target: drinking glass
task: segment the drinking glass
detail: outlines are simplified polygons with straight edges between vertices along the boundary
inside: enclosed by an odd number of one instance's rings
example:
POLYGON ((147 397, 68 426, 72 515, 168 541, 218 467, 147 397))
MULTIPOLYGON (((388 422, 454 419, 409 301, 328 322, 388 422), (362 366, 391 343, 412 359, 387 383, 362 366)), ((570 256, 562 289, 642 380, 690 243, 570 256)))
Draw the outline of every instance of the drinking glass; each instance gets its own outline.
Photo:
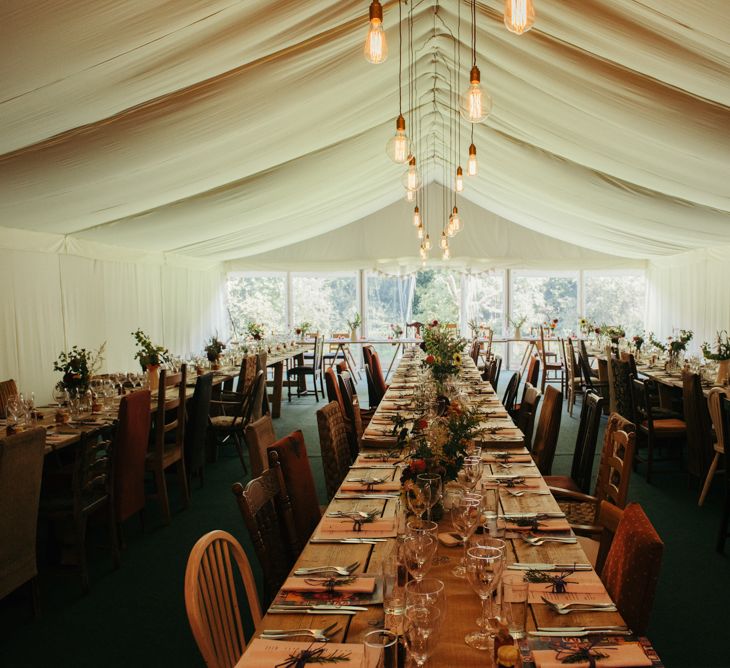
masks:
POLYGON ((407 583, 405 587, 406 607, 432 607, 438 609, 439 613, 438 617, 439 621, 438 628, 440 630, 446 615, 446 598, 444 581, 434 578, 425 578, 420 582, 413 580, 407 583))
POLYGON ((13 395, 8 398, 6 405, 6 412, 8 424, 16 427, 21 424, 21 417, 24 413, 19 395, 13 395))
POLYGON ((385 554, 381 562, 381 573, 383 581, 383 602, 386 626, 388 628, 396 628, 400 625, 397 620, 403 613, 405 606, 406 567, 404 561, 401 541, 395 541, 390 551, 385 554))
POLYGON ((398 641, 398 635, 392 631, 386 630, 375 630, 366 634, 363 642, 364 646, 365 664, 368 668, 397 668, 398 641))
POLYGON ((65 388, 59 383, 54 386, 52 393, 53 398, 56 403, 59 410, 68 400, 68 394, 65 388))
POLYGON ((482 605, 482 612, 480 628, 476 631, 468 633, 465 637, 466 644, 476 649, 485 650, 490 649, 490 642, 491 638, 488 626, 483 623, 492 617, 492 594, 500 576, 503 565, 503 552, 497 548, 487 547, 472 547, 467 550, 466 572, 468 581, 479 597, 482 605))
MULTIPOLYGON (((488 547, 498 549, 502 552, 504 559, 507 554, 507 546, 504 540, 493 537, 487 534, 478 534, 474 533, 469 539, 468 547, 488 547)), ((500 586, 504 567, 500 573, 494 589, 496 598, 496 609, 493 613, 493 617, 500 616, 502 597, 501 599, 502 589, 500 586)), ((490 620, 485 620, 480 616, 476 621, 477 625, 491 628, 490 620)))
POLYGON ((482 463, 481 456, 467 456, 464 460, 462 471, 462 484, 466 489, 470 491, 474 490, 481 479, 483 467, 482 463))
POLYGON ((431 486, 429 482, 416 479, 406 493, 406 499, 410 509, 418 518, 422 518, 424 514, 429 507, 431 494, 431 486))
MULTIPOLYGON (((454 498, 451 508, 451 520, 455 531, 461 538, 466 551, 468 537, 472 534, 479 522, 481 517, 481 507, 480 500, 473 496, 463 494, 454 498)), ((465 578, 465 557, 462 556, 457 566, 452 570, 452 574, 456 577, 461 578, 465 578)))
POLYGON ((490 535, 497 537, 501 533, 498 525, 499 505, 499 490, 496 485, 483 484, 481 490, 483 500, 482 504, 483 508, 483 523, 490 535))
POLYGON ((429 504, 427 510, 427 519, 431 521, 432 508, 442 500, 443 496, 443 485, 441 476, 433 473, 423 473, 417 475, 417 479, 419 482, 428 483, 430 486, 429 504))
POLYGON ((508 580, 504 580, 502 584, 502 612, 501 616, 507 621, 510 634, 515 638, 524 638, 526 634, 526 626, 528 602, 528 583, 524 581, 522 577, 518 579, 511 578, 508 580))
POLYGON ((427 534, 412 534, 406 536, 403 542, 403 555, 406 567, 415 581, 422 581, 430 569, 437 549, 437 544, 436 539, 427 534))
POLYGON ((431 655, 437 643, 441 621, 440 617, 441 613, 439 608, 423 606, 407 606, 404 621, 404 637, 410 658, 419 667, 424 666, 431 655))
POLYGON ((407 522, 406 529, 408 535, 428 535, 437 540, 438 536, 438 524, 435 522, 430 520, 416 519, 412 519, 407 522))

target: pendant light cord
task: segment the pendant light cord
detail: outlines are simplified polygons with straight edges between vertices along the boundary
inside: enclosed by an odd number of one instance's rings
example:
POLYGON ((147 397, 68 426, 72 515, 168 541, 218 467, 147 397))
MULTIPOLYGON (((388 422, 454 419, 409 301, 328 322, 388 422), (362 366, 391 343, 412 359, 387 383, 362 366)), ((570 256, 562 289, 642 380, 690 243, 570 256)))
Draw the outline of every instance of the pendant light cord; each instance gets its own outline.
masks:
POLYGON ((472 0, 471 14, 472 24, 472 67, 476 66, 476 6, 476 0, 472 0))
POLYGON ((399 12, 399 69, 398 74, 399 96, 399 115, 402 115, 402 0, 398 0, 399 12))

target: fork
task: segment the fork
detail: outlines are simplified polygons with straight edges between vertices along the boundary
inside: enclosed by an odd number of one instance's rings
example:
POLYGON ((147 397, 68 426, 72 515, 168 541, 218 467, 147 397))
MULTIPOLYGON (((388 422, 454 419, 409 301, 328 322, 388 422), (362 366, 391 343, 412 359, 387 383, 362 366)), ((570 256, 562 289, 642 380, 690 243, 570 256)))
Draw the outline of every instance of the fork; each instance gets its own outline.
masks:
POLYGON ((520 497, 527 494, 538 495, 548 495, 551 493, 546 490, 515 490, 511 488, 507 487, 505 489, 512 495, 516 497, 520 497))
POLYGON ((276 630, 268 629, 261 632, 260 637, 267 639, 284 639, 292 637, 307 636, 318 642, 327 642, 333 634, 340 630, 336 622, 327 627, 322 629, 288 629, 276 630))
POLYGON ((317 573, 334 572, 342 576, 349 576, 361 564, 357 561, 345 567, 339 566, 304 567, 295 570, 294 575, 309 575, 317 573))
POLYGON ((527 543, 533 546, 540 546, 547 542, 554 543, 575 544, 578 540, 574 537, 566 537, 562 538, 560 537, 546 536, 536 537, 521 535, 522 539, 527 543))
POLYGON ((591 611, 614 612, 618 610, 613 603, 608 604, 594 603, 578 603, 574 602, 562 603, 555 603, 547 599, 543 596, 542 598, 543 602, 551 608, 555 612, 562 615, 568 614, 572 612, 586 612, 591 611))

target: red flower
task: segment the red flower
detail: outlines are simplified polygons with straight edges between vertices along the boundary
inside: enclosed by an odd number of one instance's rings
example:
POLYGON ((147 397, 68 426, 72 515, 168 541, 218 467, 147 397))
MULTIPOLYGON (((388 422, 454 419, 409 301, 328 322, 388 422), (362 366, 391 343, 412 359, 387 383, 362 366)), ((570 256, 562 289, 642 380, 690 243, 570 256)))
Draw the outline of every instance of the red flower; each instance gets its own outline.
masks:
POLYGON ((428 354, 425 359, 426 364, 433 365, 435 362, 435 356, 428 354))
POLYGON ((601 332, 600 328, 595 328, 595 334, 600 334, 601 332))
POLYGON ((426 419, 422 418, 416 421, 415 425, 415 429, 419 431, 422 430, 426 429, 428 426, 428 422, 426 419))
POLYGON ((437 320, 433 320, 431 324, 432 327, 437 327, 439 325, 439 321, 437 320))
POLYGON ((456 415, 460 415, 462 412, 461 408, 458 404, 454 403, 450 403, 449 410, 452 414, 456 415))
POLYGON ((426 462, 422 458, 417 460, 413 460, 410 464, 410 469, 415 473, 423 473, 426 469, 426 462))

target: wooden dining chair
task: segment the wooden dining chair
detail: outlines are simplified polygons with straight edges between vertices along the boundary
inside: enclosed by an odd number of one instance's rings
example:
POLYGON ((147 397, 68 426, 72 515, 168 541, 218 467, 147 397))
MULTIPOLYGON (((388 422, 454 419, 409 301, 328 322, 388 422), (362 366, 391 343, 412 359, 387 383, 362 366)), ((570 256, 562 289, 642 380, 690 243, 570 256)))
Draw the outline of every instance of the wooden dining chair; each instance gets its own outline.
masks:
POLYGON ((360 444, 365 426, 362 413, 359 404, 357 396, 353 394, 350 378, 348 372, 338 374, 339 391, 344 403, 345 413, 347 418, 348 438, 350 444, 352 460, 359 454, 360 444))
POLYGON ((74 459, 71 469, 70 486, 66 470, 59 471, 52 482, 53 475, 47 475, 48 492, 42 493, 39 516, 49 522, 70 525, 72 529, 70 536, 73 541, 83 592, 87 593, 91 589, 86 552, 86 538, 88 519, 105 510, 114 569, 119 568, 120 562, 116 510, 114 499, 113 453, 112 430, 108 428, 101 431, 82 432, 80 441, 74 450, 74 459))
POLYGON ((582 383, 580 373, 577 365, 574 347, 571 338, 564 339, 565 363, 565 380, 567 407, 568 413, 572 418, 577 395, 582 393, 582 383))
POLYGON ((178 480, 182 493, 183 505, 186 509, 189 505, 189 492, 184 455, 186 383, 187 374, 186 365, 182 364, 180 372, 171 373, 163 369, 160 374, 150 451, 147 456, 146 470, 152 473, 155 484, 155 495, 160 501, 163 517, 166 524, 170 524, 171 516, 166 477, 166 471, 174 466, 177 472, 178 480))
POLYGON ((687 457, 687 472, 701 481, 705 479, 711 463, 713 454, 713 441, 712 424, 707 401, 704 396, 699 374, 684 371, 682 375, 682 391, 684 420, 686 425, 687 457))
POLYGON ((251 473, 252 477, 258 477, 268 466, 268 447, 276 441, 276 437, 272 418, 268 414, 258 419, 249 423, 245 428, 244 434, 246 443, 248 447, 251 466, 251 473))
POLYGON ((725 454, 725 444, 727 443, 728 435, 725 424, 723 404, 722 400, 725 395, 725 391, 719 387, 715 387, 709 390, 707 401, 708 409, 710 415, 715 437, 715 441, 713 445, 714 455, 705 479, 698 503, 699 507, 703 505, 718 467, 720 457, 725 454))
POLYGON ((193 636, 207 668, 232 668, 238 664, 246 646, 237 586, 239 577, 242 583, 254 629, 262 622, 262 612, 257 593, 255 579, 248 559, 240 544, 230 533, 216 529, 204 535, 194 545, 189 555, 185 574, 184 591, 186 612, 193 636))
POLYGON ((353 462, 342 412, 338 403, 333 401, 317 411, 317 421, 320 444, 321 459, 323 468, 328 499, 333 497, 349 472, 349 468, 353 462))
POLYGON ((269 375, 268 358, 268 354, 265 350, 256 354, 256 373, 262 372, 263 378, 263 382, 257 385, 256 392, 254 396, 254 402, 252 414, 252 420, 257 420, 263 416, 270 413, 270 408, 267 388, 269 384, 268 373, 269 375))
POLYGON ((591 485, 592 473, 597 440, 603 409, 604 399, 593 393, 589 393, 585 398, 582 406, 578 431, 572 459, 570 476, 546 476, 545 480, 548 485, 583 493, 588 494, 591 485))
POLYGON ((635 421, 632 399, 631 388, 632 377, 631 365, 628 360, 624 361, 612 356, 609 360, 608 365, 609 377, 610 409, 612 413, 617 413, 629 421, 635 421))
POLYGON ((373 349, 370 356, 370 366, 377 393, 375 397, 376 401, 374 405, 371 403, 370 408, 375 409, 379 404, 388 389, 388 384, 386 383, 379 354, 376 350, 373 349))
POLYGON ((197 475, 201 488, 204 483, 204 474, 210 405, 212 397, 212 389, 213 373, 207 373, 197 377, 193 396, 188 406, 184 437, 184 452, 186 473, 188 477, 188 486, 193 475, 197 475))
POLYGON ((144 511, 146 502, 145 485, 146 465, 151 423, 151 394, 149 390, 140 389, 121 396, 114 439, 114 502, 116 506, 116 519, 119 529, 120 544, 124 545, 122 526, 125 521, 134 515, 139 515, 140 521, 144 528, 144 511))
POLYGON ((18 395, 18 391, 16 383, 14 379, 9 379, 4 381, 0 381, 0 419, 5 419, 7 416, 6 409, 8 401, 10 397, 18 395))
POLYGON ((615 526, 615 533, 604 562, 600 571, 600 577, 611 599, 628 626, 635 634, 640 636, 646 633, 658 581, 664 545, 655 529, 639 504, 631 503, 622 511, 617 512, 607 508, 602 514, 606 519, 606 524, 610 527, 621 512, 620 519, 615 526), (613 519, 608 520, 609 509, 613 519))
POLYGON ((291 401, 292 394, 291 391, 292 385, 296 385, 296 396, 298 397, 314 393, 316 402, 318 402, 320 390, 324 397, 323 370, 323 357, 324 337, 320 335, 316 335, 314 339, 313 357, 311 359, 311 363, 305 360, 304 364, 296 364, 287 369, 287 384, 288 400, 291 401), (306 389, 306 377, 312 376, 312 381, 313 387, 312 391, 306 389), (303 379, 303 387, 300 383, 300 379, 303 379), (319 379, 319 390, 317 385, 319 379))
POLYGON ((515 421, 517 426, 522 432, 524 436, 524 443, 528 450, 532 450, 532 439, 535 421, 540 401, 541 395, 540 391, 527 382, 525 392, 515 421))
POLYGON ((485 369, 482 375, 483 380, 490 383, 495 391, 497 391, 497 387, 501 370, 502 360, 501 356, 495 354, 485 366, 485 369))
POLYGON ((296 430, 272 443, 267 450, 267 457, 269 465, 274 454, 280 466, 285 487, 291 503, 296 534, 303 541, 307 541, 322 517, 312 471, 302 430, 296 430))
POLYGON ((676 418, 655 418, 653 411, 653 402, 652 395, 656 395, 656 387, 655 382, 649 379, 645 380, 634 379, 632 383, 632 397, 638 435, 636 462, 646 462, 646 481, 650 483, 656 462, 674 459, 682 466, 682 447, 686 438, 686 425, 684 421, 676 418), (673 450, 677 455, 673 458, 656 458, 655 451, 660 447, 669 450, 673 450), (639 457, 639 447, 642 443, 646 445, 647 452, 645 460, 639 457))
POLYGON ((406 336, 410 338, 421 338, 421 329, 426 326, 424 323, 416 321, 410 323, 406 323, 406 336))
POLYGON ((509 414, 513 413, 517 392, 520 384, 521 376, 520 372, 516 371, 511 377, 508 382, 502 402, 505 409, 509 414))
POLYGON ((522 401, 529 385, 533 387, 537 387, 540 374, 540 359, 538 355, 532 355, 530 358, 524 380, 525 381, 523 386, 522 397, 519 403, 513 404, 512 409, 509 411, 512 418, 515 420, 519 412, 522 401))
POLYGON ((265 592, 264 605, 268 607, 292 568, 300 552, 301 544, 296 533, 291 504, 286 489, 276 453, 272 453, 268 468, 260 476, 250 481, 245 488, 238 482, 233 484, 232 491, 252 541, 256 553, 263 571, 265 592))
POLYGON ((474 338, 470 344, 469 351, 469 355, 474 363, 478 367, 479 365, 479 360, 481 348, 481 343, 478 338, 474 338))
POLYGON ((562 393, 554 387, 549 385, 546 389, 543 403, 535 433, 532 449, 532 456, 542 476, 548 476, 551 472, 559 435, 562 411, 562 393))
POLYGON ((556 360, 555 354, 547 350, 545 343, 545 330, 543 326, 540 326, 540 340, 535 342, 537 348, 542 366, 541 392, 544 393, 547 382, 559 382, 562 390, 564 376, 562 363, 556 360))
POLYGON ((0 600, 26 583, 30 583, 31 598, 35 616, 39 617, 40 607, 37 574, 37 551, 36 546, 39 503, 45 453, 46 431, 43 427, 17 433, 0 439, 0 538, 0 600))
MULTIPOLYGON (((582 378, 584 395, 590 392, 596 394, 606 399, 609 395, 608 379, 603 380, 599 379, 598 370, 594 370, 590 365, 590 361, 586 349, 584 341, 580 341, 581 349, 578 360, 582 378)), ((607 409, 607 403, 604 403, 604 408, 607 409)))

